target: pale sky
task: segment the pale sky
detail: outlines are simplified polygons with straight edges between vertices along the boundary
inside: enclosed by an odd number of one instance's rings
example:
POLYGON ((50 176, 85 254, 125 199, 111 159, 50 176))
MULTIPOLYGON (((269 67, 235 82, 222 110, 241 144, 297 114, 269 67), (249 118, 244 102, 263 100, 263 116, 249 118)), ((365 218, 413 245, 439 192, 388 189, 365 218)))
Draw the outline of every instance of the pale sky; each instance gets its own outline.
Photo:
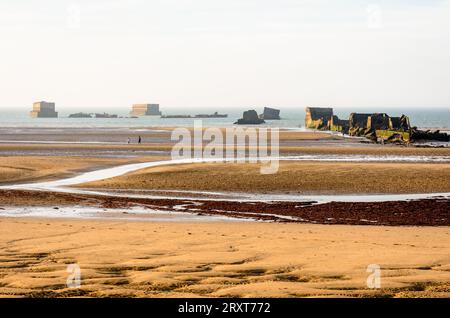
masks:
POLYGON ((58 0, 22 1, 1 0, 0 8, 0 107, 30 108, 33 101, 44 100, 57 102, 57 107, 128 107, 133 103, 143 102, 160 103, 162 107, 240 107, 272 105, 284 107, 325 106, 344 107, 450 107, 450 1, 428 0, 419 1, 395 0, 376 1, 356 0, 221 0, 58 0))

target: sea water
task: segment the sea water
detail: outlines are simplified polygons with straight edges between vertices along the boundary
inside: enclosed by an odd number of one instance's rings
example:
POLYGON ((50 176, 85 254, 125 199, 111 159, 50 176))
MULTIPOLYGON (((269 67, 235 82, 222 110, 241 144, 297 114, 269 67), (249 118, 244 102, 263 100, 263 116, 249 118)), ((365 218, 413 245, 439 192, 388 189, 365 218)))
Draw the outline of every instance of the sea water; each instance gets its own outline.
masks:
MULTIPOLYGON (((148 116, 137 118, 129 118, 129 111, 128 107, 120 108, 112 108, 106 111, 124 118, 71 118, 67 116, 87 108, 71 109, 57 108, 60 118, 30 118, 28 111, 23 109, 18 110, 6 107, 0 107, 0 127, 34 127, 38 128, 51 127, 94 128, 98 127, 113 128, 137 128, 187 126, 193 126, 195 118, 175 118, 165 119, 158 116, 148 116)), ((424 107, 419 109, 415 108, 392 108, 388 107, 366 108, 335 108, 334 109, 336 115, 343 119, 347 118, 351 112, 361 112, 365 113, 384 112, 392 116, 409 115, 412 125, 421 128, 430 128, 450 130, 450 108, 432 108, 424 107)), ((242 117, 243 110, 254 109, 261 114, 264 107, 248 107, 236 108, 218 107, 202 108, 170 107, 166 108, 162 106, 161 109, 164 115, 184 115, 211 114, 217 111, 221 114, 228 114, 228 118, 202 118, 203 126, 210 126, 224 127, 232 125, 237 119, 242 117)), ((264 126, 286 128, 298 128, 304 126, 304 120, 305 114, 304 107, 291 107, 273 106, 281 110, 281 120, 268 120, 264 126)), ((106 109, 91 107, 89 111, 103 113, 106 109)))

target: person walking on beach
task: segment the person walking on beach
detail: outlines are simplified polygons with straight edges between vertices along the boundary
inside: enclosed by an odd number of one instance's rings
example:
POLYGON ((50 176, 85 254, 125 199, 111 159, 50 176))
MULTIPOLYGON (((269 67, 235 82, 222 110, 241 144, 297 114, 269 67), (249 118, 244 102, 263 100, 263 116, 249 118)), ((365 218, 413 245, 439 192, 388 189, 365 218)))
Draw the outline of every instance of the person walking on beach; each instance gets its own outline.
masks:
POLYGON ((142 139, 140 135, 138 139, 138 144, 141 144, 142 143, 142 139))
POLYGON ((131 142, 130 136, 129 138, 128 136, 127 144, 130 144, 131 142))

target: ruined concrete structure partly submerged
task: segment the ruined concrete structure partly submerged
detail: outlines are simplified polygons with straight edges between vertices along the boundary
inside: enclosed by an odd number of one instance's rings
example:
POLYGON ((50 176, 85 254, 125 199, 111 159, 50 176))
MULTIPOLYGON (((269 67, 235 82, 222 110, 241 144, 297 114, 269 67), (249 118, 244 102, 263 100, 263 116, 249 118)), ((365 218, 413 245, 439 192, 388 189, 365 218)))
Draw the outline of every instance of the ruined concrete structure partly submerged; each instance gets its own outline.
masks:
POLYGON ((43 101, 40 102, 37 102, 33 103, 33 108, 31 112, 30 111, 30 116, 33 118, 57 118, 59 113, 55 111, 55 103, 51 103, 43 101))
POLYGON ((264 120, 280 120, 280 110, 278 109, 268 107, 264 107, 264 109, 263 113, 259 115, 260 118, 264 120))
POLYGON ((351 113, 348 120, 339 119, 333 112, 333 108, 320 108, 306 107, 305 123, 306 127, 312 129, 337 131, 354 136, 359 136, 368 138, 375 141, 380 140, 391 142, 397 142, 408 143, 412 141, 423 140, 431 140, 449 142, 450 138, 448 134, 437 131, 423 131, 411 126, 410 121, 408 116, 404 115, 400 117, 391 117, 385 113, 351 113))
POLYGON ((305 122, 306 128, 322 130, 329 130, 329 122, 333 116, 333 108, 311 107, 306 107, 305 122))
POLYGON ((135 104, 132 106, 132 110, 130 113, 131 116, 137 116, 135 117, 144 116, 161 116, 161 112, 159 109, 159 104, 135 104))
POLYGON ((351 113, 349 119, 349 135, 354 136, 363 136, 375 140, 379 138, 388 141, 395 141, 408 142, 412 141, 414 132, 418 130, 414 127, 411 127, 409 117, 405 115, 398 117, 391 117, 384 113, 363 114, 359 113, 351 113))
POLYGON ((244 125, 254 125, 266 123, 265 122, 264 120, 260 118, 255 110, 248 110, 243 113, 243 118, 236 120, 238 121, 233 124, 244 125))

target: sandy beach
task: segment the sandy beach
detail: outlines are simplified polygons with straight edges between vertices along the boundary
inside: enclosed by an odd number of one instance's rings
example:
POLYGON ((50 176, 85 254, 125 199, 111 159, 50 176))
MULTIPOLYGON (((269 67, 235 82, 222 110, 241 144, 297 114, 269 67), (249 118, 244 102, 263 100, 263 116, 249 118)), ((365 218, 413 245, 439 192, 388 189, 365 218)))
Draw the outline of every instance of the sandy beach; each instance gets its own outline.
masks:
POLYGON ((0 219, 1 238, 0 267, 0 296, 5 297, 68 297, 72 296, 95 297, 336 297, 450 297, 450 231, 448 227, 410 227, 338 226, 267 223, 209 223, 203 224, 185 223, 123 222, 37 219, 0 219), (67 266, 75 263, 81 267, 81 289, 66 288, 67 266), (376 263, 381 267, 381 289, 367 289, 367 266, 376 263))
POLYGON ((203 163, 158 166, 139 170, 120 176, 73 186, 69 193, 7 188, 11 185, 65 179, 88 172, 130 164, 168 160, 171 147, 170 134, 163 132, 145 135, 145 143, 126 145, 122 141, 128 133, 106 134, 71 131, 71 134, 38 133, 28 134, 0 143, 0 186, 5 186, 0 191, 0 297, 449 297, 450 235, 450 199, 436 198, 393 201, 357 202, 259 201, 256 196, 243 202, 233 198, 233 193, 268 195, 381 195, 449 192, 449 148, 381 146, 321 133, 287 132, 280 135, 280 155, 314 156, 314 160, 281 161, 276 175, 261 175, 257 164, 203 163), (379 264, 382 275, 382 289, 371 289, 366 285, 369 264, 379 264), (72 263, 81 267, 82 287, 73 289, 66 286, 67 268, 72 263), (196 194, 197 199, 184 199, 191 191, 209 191, 223 194, 196 194), (342 161, 322 161, 330 156, 342 161), (350 163, 346 158, 361 158, 350 163), (185 218, 177 217, 177 213, 185 213, 185 218), (88 191, 104 191, 101 195, 88 191))

